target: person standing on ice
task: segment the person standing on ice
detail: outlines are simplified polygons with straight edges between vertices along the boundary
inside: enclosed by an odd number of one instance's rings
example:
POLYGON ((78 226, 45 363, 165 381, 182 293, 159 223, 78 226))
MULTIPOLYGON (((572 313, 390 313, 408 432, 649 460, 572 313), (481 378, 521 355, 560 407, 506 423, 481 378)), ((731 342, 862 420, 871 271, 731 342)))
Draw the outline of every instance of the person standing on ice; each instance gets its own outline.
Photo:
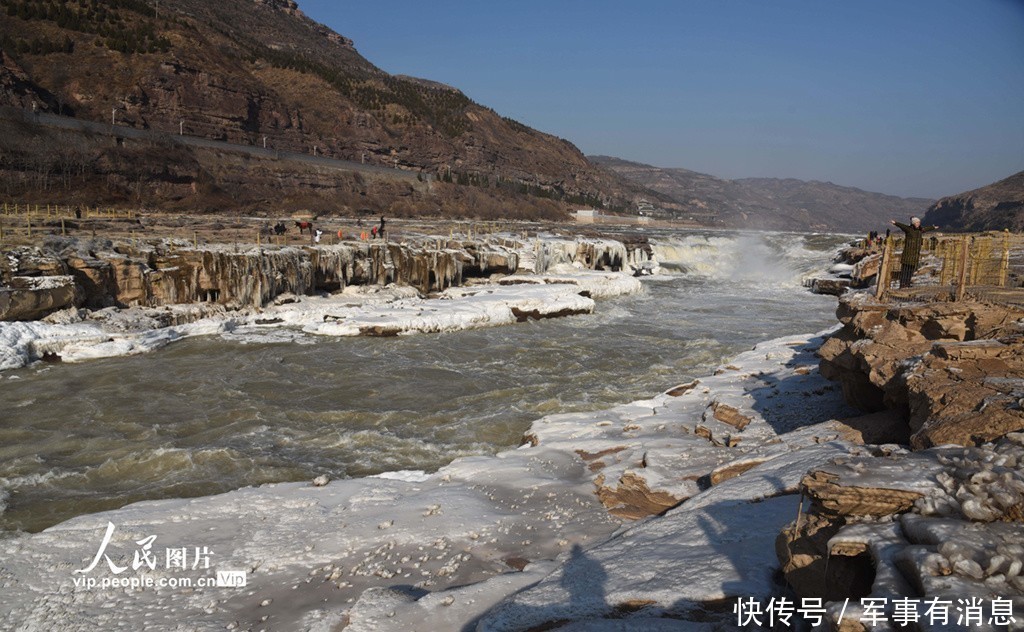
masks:
POLYGON ((912 278, 919 265, 923 240, 923 233, 938 229, 938 226, 932 226, 922 227, 920 218, 912 217, 910 226, 892 219, 890 223, 899 228, 905 233, 904 245, 900 261, 901 267, 899 278, 899 288, 911 287, 912 278))
POLYGON ((382 239, 385 238, 385 219, 383 214, 380 219, 379 229, 378 227, 377 233, 382 239))

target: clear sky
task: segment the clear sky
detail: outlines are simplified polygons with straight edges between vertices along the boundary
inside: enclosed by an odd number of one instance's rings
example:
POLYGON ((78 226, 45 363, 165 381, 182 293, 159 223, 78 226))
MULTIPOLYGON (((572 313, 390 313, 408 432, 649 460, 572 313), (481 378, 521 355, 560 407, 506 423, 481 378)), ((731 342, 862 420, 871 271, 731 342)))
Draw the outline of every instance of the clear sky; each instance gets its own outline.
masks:
POLYGON ((412 75, 451 84, 481 104, 538 129, 568 139, 587 154, 605 154, 664 167, 681 167, 722 177, 789 177, 827 181, 891 194, 935 198, 982 186, 1024 169, 1024 0, 475 0, 386 0, 298 0, 300 10, 354 41, 358 52, 388 73, 412 75))

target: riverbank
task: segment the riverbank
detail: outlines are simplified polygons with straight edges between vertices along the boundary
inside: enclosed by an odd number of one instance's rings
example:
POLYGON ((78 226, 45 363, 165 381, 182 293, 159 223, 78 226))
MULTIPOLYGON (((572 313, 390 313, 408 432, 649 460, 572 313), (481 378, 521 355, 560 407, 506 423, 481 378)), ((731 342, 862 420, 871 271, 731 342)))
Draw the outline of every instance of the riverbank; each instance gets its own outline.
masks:
MULTIPOLYGON (((113 512, 80 517, 37 534, 19 536, 2 542, 5 592, 14 628, 44 624, 56 629, 138 623, 165 630, 185 620, 191 628, 331 629, 348 620, 351 629, 400 629, 399 621, 412 617, 421 622, 414 629, 458 629, 513 592, 538 581, 556 566, 543 560, 588 558, 599 541, 613 542, 674 521, 668 516, 638 523, 625 522, 594 494, 602 477, 610 490, 613 473, 634 470, 649 490, 698 496, 715 505, 717 488, 752 501, 794 491, 809 456, 847 452, 838 426, 819 425, 843 408, 836 388, 815 375, 813 350, 821 339, 788 338, 761 345, 693 386, 597 414, 559 415, 536 421, 530 435, 537 444, 487 457, 461 459, 433 474, 333 481, 321 486, 305 483, 266 485, 212 497, 139 503, 113 512), (215 574, 219 570, 245 571, 245 589, 103 588, 74 580, 148 576, 158 583, 215 574), (101 544, 108 524, 116 525, 106 551, 120 568, 150 535, 151 550, 160 563, 113 573, 104 559, 84 574, 101 544), (210 551, 210 569, 167 568, 164 548, 210 551), (760 402, 778 401, 780 411, 799 402, 802 419, 764 416, 741 402, 759 388, 769 390, 756 396, 760 402), (729 402, 750 421, 740 429, 699 411, 725 411, 729 402), (687 470, 674 471, 667 457, 687 455, 687 470), (749 467, 740 492, 728 476, 749 467)), ((710 530, 702 548, 691 543, 687 556, 657 554, 677 565, 706 557, 707 570, 719 568, 700 583, 708 590, 699 602, 722 598, 715 585, 741 579, 744 592, 763 597, 774 587, 763 565, 722 567, 721 556, 730 537, 714 537, 710 530)), ((632 591, 653 560, 638 558, 632 571, 619 568, 604 588, 609 608, 621 607, 619 591, 632 591)), ((796 495, 773 502, 778 519, 791 519, 799 504, 796 495)), ((757 529, 769 554, 773 537, 762 523, 757 529)), ((737 526, 726 514, 717 518, 725 533, 737 526)), ((560 619, 557 611, 538 610, 532 618, 560 619)), ((683 528, 676 536, 691 541, 694 534, 683 528)), ((613 508, 627 507, 620 493, 613 508)))
MULTIPOLYGON (((976 595, 988 607, 1017 608, 1019 520, 1014 518, 1020 477, 1019 436, 1011 433, 987 446, 910 451, 892 443, 903 417, 862 417, 843 398, 848 380, 829 382, 819 372, 817 353, 842 341, 851 352, 871 356, 868 335, 886 334, 889 367, 915 367, 915 355, 942 339, 943 361, 975 348, 991 333, 975 310, 873 308, 848 299, 839 313, 846 326, 838 335, 792 336, 765 342, 719 366, 716 371, 658 395, 602 411, 548 415, 533 422, 521 448, 456 460, 432 474, 404 472, 383 477, 264 485, 201 498, 151 501, 73 519, 36 534, 14 534, 0 543, 5 606, 2 626, 71 629, 102 627, 220 629, 399 630, 659 629, 673 627, 735 627, 737 600, 825 598, 834 621, 844 600, 868 595, 889 601, 976 595), (198 586, 220 571, 230 571, 221 587, 198 586), (775 571, 781 567, 794 592, 789 592, 775 571), (869 498, 870 512, 849 499, 869 498), (865 325, 850 337, 849 323, 865 325)), ((978 373, 1011 390, 1015 374, 994 375, 988 364, 978 373)), ((1004 314, 999 344, 1011 344, 1015 316, 1004 314)), ((954 371, 925 359, 924 365, 949 375, 954 371)))
MULTIPOLYGON (((523 566, 527 562, 540 562, 545 559, 552 559, 561 551, 571 550, 571 543, 582 543, 588 546, 590 542, 603 538, 612 530, 619 527, 620 519, 607 511, 595 498, 593 477, 588 474, 589 470, 581 465, 579 456, 570 450, 557 452, 545 450, 545 454, 552 456, 539 458, 536 451, 516 450, 509 453, 502 453, 501 457, 475 457, 467 461, 474 464, 473 468, 481 468, 486 472, 494 471, 493 480, 475 469, 461 476, 464 480, 455 494, 455 507, 445 507, 446 515, 461 523, 463 515, 456 508, 465 503, 467 515, 465 519, 471 533, 465 533, 462 537, 461 543, 477 542, 486 547, 497 547, 506 553, 495 559, 489 552, 492 549, 486 548, 477 556, 486 561, 486 565, 478 560, 472 563, 460 562, 454 565, 463 571, 444 570, 444 566, 450 566, 453 556, 444 557, 439 568, 434 569, 439 577, 447 577, 449 573, 457 575, 452 581, 464 583, 484 572, 483 577, 489 577, 500 571, 504 573, 523 566), (524 516, 519 517, 520 509, 527 509, 519 499, 531 493, 533 487, 542 484, 545 489, 544 498, 549 491, 560 497, 557 504, 553 504, 542 512, 529 510, 524 516), (549 471, 556 462, 553 457, 559 455, 557 461, 563 463, 553 471, 549 471), (537 530, 546 534, 538 540, 532 536, 537 530), (504 469, 495 465, 496 458, 498 463, 509 463, 508 468, 504 469), (506 527, 504 517, 516 524, 506 527), (532 481, 524 490, 524 479, 532 481), (473 502, 473 497, 481 495, 481 499, 473 502), (557 490, 567 490, 571 492, 567 495, 557 490), (576 517, 580 511, 586 518, 576 517), (493 491, 488 490, 488 486, 493 486, 493 491), (547 525, 534 524, 538 521, 547 525), (485 541, 484 534, 490 534, 485 541), (501 561, 507 558, 509 563, 501 561), (479 565, 483 570, 475 569, 479 565), (472 575, 467 578, 466 572, 472 575)), ((750 282, 742 281, 734 290, 738 292, 736 299, 746 306, 761 299, 755 298, 764 279, 777 277, 766 277, 760 274, 760 270, 750 270, 751 254, 763 251, 763 258, 771 259, 779 257, 774 251, 765 247, 761 238, 724 236, 696 236, 667 242, 664 246, 667 250, 661 254, 673 253, 675 257, 666 256, 662 258, 672 261, 677 269, 688 269, 690 275, 715 274, 730 278, 735 275, 750 282)), ((359 549, 364 553, 375 550, 390 541, 379 538, 388 534, 395 525, 388 525, 381 529, 377 529, 395 515, 403 515, 412 512, 419 522, 428 517, 421 514, 432 512, 436 502, 427 503, 423 508, 417 506, 422 503, 414 496, 404 499, 411 491, 403 492, 403 498, 396 498, 394 503, 380 507, 380 520, 376 520, 368 508, 377 502, 370 500, 388 492, 377 492, 380 481, 373 479, 353 479, 331 482, 325 489, 345 490, 353 486, 366 486, 368 496, 358 495, 354 500, 356 508, 352 513, 356 521, 365 528, 366 547, 372 545, 370 549, 359 549), (411 511, 408 505, 415 507, 411 511)), ((400 575, 410 575, 410 577, 396 576, 389 578, 383 577, 393 572, 393 569, 382 569, 382 575, 372 574, 361 584, 353 583, 359 590, 352 589, 339 603, 343 605, 350 599, 358 599, 361 589, 378 585, 393 585, 397 582, 416 583, 430 578, 422 576, 416 581, 411 582, 414 572, 408 569, 400 575)), ((581 252, 588 257, 595 251, 589 246, 582 248, 574 241, 561 246, 557 244, 533 251, 535 257, 539 251, 547 265, 557 264, 562 252, 576 253, 581 252)), ((639 355, 643 365, 644 349, 636 347, 634 330, 619 332, 627 335, 620 346, 617 341, 609 339, 599 345, 613 349, 621 348, 624 354, 639 355)), ((64 625, 73 628, 76 620, 71 611, 93 599, 102 600, 102 595, 90 596, 84 593, 73 598, 65 614, 54 619, 57 626, 64 625)), ((464 288, 468 291, 488 290, 497 293, 508 291, 534 290, 538 287, 536 283, 518 284, 507 286, 484 286, 464 288)), ((556 286, 574 288, 577 296, 580 291, 585 291, 589 294, 598 295, 601 284, 592 284, 590 289, 565 285, 565 275, 554 275, 549 271, 543 275, 533 275, 553 281, 563 281, 556 286)), ((265 334, 276 332, 283 335, 293 331, 306 336, 299 328, 287 326, 283 323, 254 326, 265 334)), ((404 543, 416 542, 415 547, 433 545, 436 536, 428 542, 413 530, 394 542, 394 546, 404 543)), ((778 280, 791 283, 794 275, 799 276, 797 270, 789 267, 776 259, 773 269, 777 269, 778 280)), ((107 423, 116 423, 116 427, 121 428, 130 433, 136 433, 135 426, 142 432, 148 432, 152 422, 146 422, 143 418, 134 424, 121 423, 111 418, 107 423)), ((316 304, 325 299, 315 296, 299 297, 299 303, 289 303, 280 307, 291 309, 303 309, 303 303, 316 304)), ((300 616, 303 610, 302 604, 293 604, 289 601, 283 601, 280 607, 285 608, 285 616, 292 617, 300 616)), ((660 281, 655 281, 656 286, 665 286, 659 293, 670 292, 674 294, 679 292, 680 288, 669 276, 660 281)), ((294 527, 302 529, 302 533, 333 532, 327 527, 321 528, 312 523, 307 527, 299 527, 302 522, 301 516, 296 516, 294 527)), ((265 510, 270 511, 270 505, 274 506, 274 513, 286 506, 295 506, 293 502, 277 499, 266 503, 265 510)), ((787 252, 793 250, 800 252, 798 247, 803 241, 795 242, 792 238, 780 237, 778 241, 785 246, 787 252)), ((291 543, 281 551, 283 565, 293 570, 294 563, 285 560, 292 555, 291 543)), ((29 536, 17 536, 13 542, 30 542, 33 538, 40 537, 45 539, 51 530, 47 530, 40 534, 29 536)), ((703 354, 710 353, 716 358, 713 345, 705 351, 700 351, 701 347, 708 344, 698 339, 694 341, 696 350, 703 354)), ((339 558, 346 552, 333 547, 327 547, 325 554, 333 558, 339 558)), ((446 310, 449 305, 460 303, 458 300, 434 300, 434 304, 446 310)), ((666 374, 678 374, 670 364, 656 370, 666 374)), ((295 532, 282 537, 282 541, 293 543, 299 538, 295 532)), ((690 324, 685 326, 691 337, 703 329, 690 324)), ((167 553, 159 548, 171 536, 165 536, 156 541, 157 553, 167 553)), ((229 547, 218 540, 215 547, 207 545, 212 552, 220 548, 226 552, 229 547)), ((517 281, 531 281, 531 275, 516 275, 516 277, 505 277, 517 281)), ((345 572, 352 571, 349 576, 358 578, 363 577, 360 570, 348 567, 345 572)), ((24 503, 25 494, 11 498, 19 508, 24 503)), ((98 468, 97 472, 110 471, 110 467, 122 461, 118 460, 98 468)), ((741 318, 737 321, 736 326, 746 328, 750 325, 745 318, 741 318)), ((256 519, 251 522, 253 527, 258 529, 265 520, 256 519)), ((319 313, 311 321, 323 324, 323 314, 319 313)), ((678 334, 677 325, 666 323, 672 328, 665 332, 678 334)), ((220 514, 219 510, 200 510, 200 514, 220 514)), ((640 307, 637 314, 643 314, 644 310, 657 307, 647 302, 647 308, 640 307)), ((443 469, 433 477, 442 479, 449 470, 443 469)), ((121 533, 117 532, 112 537, 112 542, 121 542, 121 533)), ((74 580, 85 573, 72 576, 72 586, 77 590, 86 586, 74 586, 74 580)), ((230 545, 231 549, 247 546, 238 541, 230 545)), ((578 268, 572 276, 578 279, 587 277, 586 273, 580 276, 578 268)), ((621 279, 635 282, 634 277, 618 274, 621 279)), ((188 617, 195 618, 199 616, 195 611, 188 609, 188 617)), ((159 423, 162 428, 166 421, 158 417, 151 421, 159 423)), ((124 541, 130 546, 144 536, 138 536, 134 540, 124 541)), ((217 527, 217 532, 230 533, 233 529, 225 529, 217 527)), ((451 529, 451 524, 446 520, 442 523, 444 529, 451 529)), ((444 542, 440 542, 441 548, 431 559, 445 550, 444 542)), ((693 318, 702 318, 699 309, 693 312, 693 318)), ((188 515, 197 518, 201 515, 188 509, 188 515)), ((123 565, 122 561, 111 552, 111 559, 118 559, 117 565, 123 565)), ((453 466, 464 467, 464 461, 457 460, 453 466)), ((271 580, 267 587, 279 586, 279 582, 271 580)), ((141 507, 144 503, 128 506, 124 510, 141 507)), ((695 284, 692 291, 699 291, 703 284, 695 284)), ((270 487, 247 488, 251 491, 258 489, 270 490, 270 487)), ((17 555, 5 555, 4 559, 15 559, 17 555)), ((303 577, 307 577, 311 568, 303 570, 303 577)), ((239 517, 228 517, 228 522, 235 522, 239 517)), ((723 316, 717 319, 719 328, 723 323, 723 316)), ((216 504, 217 496, 206 497, 216 504)), ((650 322, 648 327, 658 321, 647 318, 650 322)), ((768 317, 767 312, 761 311, 762 318, 768 317)), ((810 259, 816 261, 819 255, 814 254, 810 259)), ((135 551, 125 551, 129 558, 135 551)), ((352 288, 345 291, 356 291, 362 288, 352 288)), ((617 361, 619 368, 625 364, 621 361, 617 361)), ((399 561, 408 555, 403 555, 395 559, 399 561)), ((336 298, 344 301, 343 293, 336 298)), ((509 328, 525 331, 524 327, 509 328)), ((35 399, 27 390, 25 395, 35 399)), ((425 556, 426 552, 419 552, 419 557, 425 556)), ((12 585, 23 582, 11 580, 12 585)), ((341 581, 352 581, 335 578, 337 583, 341 581)), ((145 570, 149 566, 131 570, 145 570)), ((428 566, 424 570, 429 572, 432 567, 428 566)), ((87 565, 81 565, 77 570, 83 569, 87 565)), ((267 597, 260 599, 259 603, 265 601, 267 597)), ((646 303, 641 295, 641 304, 646 303)), ((579 349, 581 345, 577 344, 573 347, 579 349)), ((344 522, 349 522, 353 518, 347 518, 344 522)), ((716 329, 709 322, 711 330, 716 329)), ((18 400, 17 405, 22 406, 22 402, 18 400)), ((802 257, 814 253, 804 253, 802 257)), ((134 413, 129 417, 135 417, 138 413, 134 413)), ((58 524, 54 529, 62 529, 58 524)), ((399 485, 391 482, 386 485, 399 485)), ((258 502, 253 508, 262 505, 258 502)), ((291 520, 285 515, 282 519, 291 520)), ((227 559, 236 558, 233 554, 227 559)), ((556 410, 565 408, 555 406, 556 410)), ((171 596, 172 601, 179 598, 171 596)), ((421 483, 412 483, 418 487, 421 483)), ((91 420, 93 415, 86 415, 91 420)), ((334 575, 334 568, 329 575, 334 575)), ((65 590, 58 587, 58 592, 65 590)), ((289 625, 282 625, 286 630, 289 625)), ((158 462, 165 460, 162 456, 158 462)), ((314 339, 320 337, 313 334, 314 339)), ((179 451, 186 455, 187 451, 179 451)), ((510 579, 506 576, 502 581, 510 579)), ((558 352, 553 346, 552 351, 558 352)), ((201 502, 202 498, 194 501, 201 502)), ((705 298, 702 303, 707 304, 705 298)), ((425 560, 419 564, 426 564, 425 560)), ((374 574, 378 570, 374 567, 374 574)), ((201 623, 197 620, 197 627, 201 623)), ((35 585, 34 581, 28 583, 35 585)), ((320 568, 329 564, 325 563, 320 568)), ((542 500, 538 498, 534 502, 542 500)))
POLYGON ((925 600, 948 599, 953 618, 971 612, 955 600, 966 593, 976 600, 987 629, 1007 629, 998 622, 1021 612, 1021 507, 1024 503, 1024 435, 1012 433, 979 447, 943 447, 914 452, 886 441, 899 420, 862 417, 843 400, 841 385, 820 375, 818 353, 838 337, 829 332, 809 337, 788 337, 757 345, 709 375, 651 398, 595 413, 554 414, 535 421, 520 449, 458 460, 432 474, 405 472, 374 478, 266 485, 203 498, 146 502, 100 514, 81 516, 37 534, 3 540, 4 627, 78 629, 122 625, 170 630, 186 621, 190 629, 400 630, 475 629, 481 630, 604 629, 667 629, 687 621, 699 627, 738 627, 737 602, 765 604, 774 597, 825 599, 824 618, 857 625, 871 614, 859 599, 868 594, 891 617, 899 599, 926 621, 925 600), (245 586, 197 587, 223 571, 245 586), (778 582, 778 553, 793 593, 778 582))

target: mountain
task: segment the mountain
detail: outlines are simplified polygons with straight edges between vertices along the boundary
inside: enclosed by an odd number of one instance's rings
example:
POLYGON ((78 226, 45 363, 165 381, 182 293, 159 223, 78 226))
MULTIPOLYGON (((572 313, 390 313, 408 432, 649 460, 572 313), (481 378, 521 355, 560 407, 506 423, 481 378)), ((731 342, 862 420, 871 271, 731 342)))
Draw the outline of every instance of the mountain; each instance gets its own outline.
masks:
POLYGON ((925 223, 938 225, 950 230, 979 231, 1009 229, 1013 231, 1024 231, 1024 170, 1004 179, 984 187, 956 195, 943 198, 929 208, 924 218, 925 223))
POLYGON ((293 0, 73 0, 0 0, 0 106, 6 106, 0 143, 0 191, 10 196, 40 195, 51 187, 95 199, 187 207, 254 208, 276 203, 345 208, 378 205, 397 212, 414 213, 424 209, 471 213, 486 207, 499 214, 514 200, 541 215, 563 215, 568 203, 624 209, 653 194, 590 163, 573 144, 501 116, 452 87, 433 81, 387 74, 359 55, 352 41, 307 18, 293 0), (313 169, 176 144, 173 138, 181 134, 413 172, 430 186, 394 185, 313 169), (153 133, 149 139, 102 138, 40 127, 28 114, 60 114, 98 123, 111 123, 153 133), (294 193, 295 183, 310 183, 303 195, 294 193))
POLYGON ((860 232, 883 229, 891 219, 903 218, 922 213, 932 201, 921 198, 902 198, 824 182, 789 179, 753 178, 730 180, 679 168, 662 168, 606 156, 589 156, 591 162, 608 168, 645 187, 669 196, 684 207, 683 217, 725 226, 781 230, 808 230, 860 232))

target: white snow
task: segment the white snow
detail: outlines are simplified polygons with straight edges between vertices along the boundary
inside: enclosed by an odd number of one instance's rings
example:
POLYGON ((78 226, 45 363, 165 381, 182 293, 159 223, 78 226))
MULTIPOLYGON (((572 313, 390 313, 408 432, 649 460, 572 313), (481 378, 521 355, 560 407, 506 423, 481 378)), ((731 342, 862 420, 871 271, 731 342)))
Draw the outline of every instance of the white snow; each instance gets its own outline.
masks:
POLYGON ((428 474, 421 470, 401 470, 399 471, 385 472, 372 476, 378 478, 411 482, 424 482, 430 478, 428 474))
POLYGON ((590 296, 596 298, 605 298, 642 292, 642 282, 635 277, 623 274, 591 271, 579 269, 568 264, 559 264, 551 267, 545 274, 529 275, 517 275, 504 278, 499 282, 503 285, 507 285, 528 283, 539 284, 565 284, 577 286, 579 291, 584 291, 590 296))
POLYGON ((234 325, 234 320, 204 319, 194 323, 138 332, 125 332, 97 321, 92 321, 69 324, 53 324, 42 321, 20 322, 0 322, 0 371, 22 367, 47 355, 58 355, 63 361, 74 362, 98 358, 130 355, 148 352, 162 347, 171 342, 190 336, 215 334, 230 330, 234 325))
MULTIPOLYGON (((571 616, 579 630, 660 629, 707 629, 703 626, 658 616, 679 617, 711 600, 768 595, 773 589, 774 537, 799 512, 798 481, 808 467, 854 450, 826 420, 842 408, 836 390, 821 390, 823 382, 809 367, 817 337, 792 337, 759 345, 681 394, 659 396, 598 413, 555 415, 534 422, 531 433, 540 443, 486 457, 461 458, 433 474, 409 472, 341 481, 268 485, 202 498, 140 502, 114 511, 79 517, 36 534, 22 534, 0 541, 1 620, 17 629, 135 628, 208 630, 259 629, 331 630, 347 621, 352 630, 456 630, 476 620, 481 630, 512 630, 571 616), (626 524, 609 514, 593 494, 600 475, 610 483, 629 468, 654 490, 669 490, 691 499, 663 516, 626 524), (79 573, 95 556, 109 522, 116 527, 107 551, 126 577, 150 577, 157 581, 214 576, 217 570, 246 571, 246 588, 91 588, 75 585, 75 577, 114 578, 104 561, 88 574, 79 573), (132 558, 149 535, 158 556, 170 548, 204 549, 211 553, 209 569, 131 567, 132 558), (706 415, 710 403, 729 401, 751 420, 742 431, 706 415), (766 395, 807 403, 790 420, 757 411, 766 395), (752 469, 710 487, 692 481, 739 462, 752 469), (599 469, 579 455, 611 447, 623 447, 599 469), (601 618, 610 614, 630 614, 620 623, 601 618), (692 433, 698 426, 709 426, 709 438, 692 433), (739 442, 711 440, 728 434, 739 442)), ((493 300, 485 288, 476 292, 485 302, 493 300)))
POLYGON ((75 277, 68 275, 55 275, 51 276, 41 276, 35 277, 17 276, 11 277, 12 286, 18 290, 41 291, 58 289, 68 287, 73 287, 75 283, 75 277))
POLYGON ((263 310, 228 311, 184 305, 158 310, 109 308, 89 315, 86 321, 78 314, 59 313, 45 321, 23 322, 0 322, 0 370, 19 368, 50 354, 69 362, 149 352, 186 337, 219 334, 236 341, 298 340, 309 335, 340 336, 428 333, 513 324, 522 318, 542 318, 593 312, 595 304, 593 297, 605 297, 642 291, 640 281, 621 273, 578 271, 573 274, 546 276, 524 276, 522 284, 451 288, 433 299, 422 298, 412 287, 349 287, 335 295, 297 297, 266 306, 263 310), (161 328, 160 318, 169 313, 191 323, 161 328), (202 318, 208 311, 215 314, 202 318))

